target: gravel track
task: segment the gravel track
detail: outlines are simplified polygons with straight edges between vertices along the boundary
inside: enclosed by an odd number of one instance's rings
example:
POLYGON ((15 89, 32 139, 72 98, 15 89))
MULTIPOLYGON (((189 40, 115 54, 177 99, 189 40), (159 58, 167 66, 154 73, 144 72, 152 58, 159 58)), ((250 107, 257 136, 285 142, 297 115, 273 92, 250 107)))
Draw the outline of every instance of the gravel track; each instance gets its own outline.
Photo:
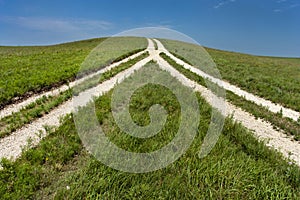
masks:
POLYGON ((272 147, 280 152, 287 158, 294 160, 297 165, 300 166, 300 143, 292 140, 292 138, 283 133, 279 131, 274 130, 271 124, 260 119, 256 120, 254 116, 233 105, 227 101, 223 99, 218 97, 209 90, 208 89, 189 79, 168 64, 168 62, 156 55, 155 59, 159 64, 162 69, 167 71, 173 76, 179 80, 182 84, 188 87, 192 88, 196 91, 200 92, 201 94, 209 104, 216 108, 225 116, 233 116, 234 121, 240 122, 243 126, 252 131, 257 138, 264 141, 268 147, 272 147), (225 107, 223 106, 225 103, 225 107))
MULTIPOLYGON (((168 72, 175 77, 184 85, 192 88, 196 91, 200 92, 207 102, 218 109, 225 116, 232 115, 234 120, 239 122, 248 129, 253 131, 254 135, 258 138, 265 141, 266 145, 275 148, 286 157, 294 160, 296 164, 300 166, 300 144, 279 131, 274 130, 271 124, 263 121, 259 119, 257 120, 250 114, 231 104, 225 100, 215 96, 213 93, 206 88, 187 78, 176 70, 158 55, 162 51, 161 43, 157 42, 159 50, 158 51, 154 50, 154 45, 152 41, 148 39, 148 49, 150 56, 137 63, 130 68, 121 72, 115 76, 93 88, 91 88, 79 94, 78 98, 85 99, 81 102, 83 106, 92 96, 100 96, 113 88, 115 84, 119 83, 131 75, 137 70, 138 70, 151 60, 157 61, 160 67, 168 72), (223 105, 219 102, 225 103, 225 107, 217 105, 223 105)), ((29 137, 32 141, 32 146, 37 145, 41 138, 46 137, 45 125, 52 126, 59 126, 59 119, 65 115, 72 112, 74 106, 72 100, 69 100, 56 108, 46 115, 25 126, 4 138, 0 139, 0 159, 5 157, 14 160, 20 156, 22 152, 22 147, 27 146, 29 137), (37 135, 38 132, 41 135, 37 135)), ((126 62, 125 59, 119 63, 126 62)))
POLYGON ((154 39, 158 46, 158 50, 163 52, 173 59, 175 62, 183 66, 184 68, 189 70, 195 73, 204 78, 206 78, 212 82, 217 84, 221 87, 227 90, 232 92, 237 95, 257 104, 265 107, 270 111, 274 113, 279 113, 282 109, 282 113, 283 117, 287 117, 295 121, 299 120, 300 114, 300 113, 291 109, 282 106, 274 103, 268 100, 266 100, 258 96, 252 94, 243 90, 238 87, 231 84, 225 81, 216 78, 207 74, 199 69, 192 66, 179 59, 173 55, 163 46, 161 42, 155 39, 154 39))
MULTIPOLYGON (((47 135, 46 131, 44 127, 47 126, 54 126, 56 127, 60 125, 59 119, 64 116, 71 113, 73 110, 73 100, 68 100, 53 110, 48 114, 34 121, 30 124, 26 125, 20 129, 14 132, 10 135, 1 139, 0 140, 0 160, 3 158, 8 158, 14 160, 20 156, 24 147, 28 145, 28 140, 32 140, 31 141, 30 147, 36 146, 42 138, 47 135)), ((80 103, 86 103, 90 100, 92 96, 100 96, 114 87, 116 83, 120 83, 121 82, 143 66, 148 62, 154 58, 150 56, 142 60, 137 63, 130 68, 121 72, 107 81, 105 81, 97 86, 89 89, 79 94, 77 98, 81 98, 85 99, 80 103)), ((154 49, 152 40, 150 41, 148 47, 149 52, 154 49)), ((125 62, 132 58, 132 57, 127 58, 119 63, 125 62)), ((112 66, 117 67, 117 63, 112 66)), ((111 65, 107 70, 112 68, 111 65)))
POLYGON ((104 73, 118 66, 123 63, 127 62, 128 60, 133 59, 141 55, 147 51, 145 50, 144 50, 133 55, 118 62, 112 64, 96 72, 74 81, 69 83, 69 85, 63 85, 56 89, 46 92, 36 95, 34 95, 23 101, 18 103, 12 104, 7 106, 1 110, 0 111, 0 119, 1 119, 14 113, 19 111, 24 107, 34 102, 38 99, 44 96, 48 97, 49 96, 56 96, 60 94, 60 92, 63 92, 88 79, 93 77, 94 76, 104 73))

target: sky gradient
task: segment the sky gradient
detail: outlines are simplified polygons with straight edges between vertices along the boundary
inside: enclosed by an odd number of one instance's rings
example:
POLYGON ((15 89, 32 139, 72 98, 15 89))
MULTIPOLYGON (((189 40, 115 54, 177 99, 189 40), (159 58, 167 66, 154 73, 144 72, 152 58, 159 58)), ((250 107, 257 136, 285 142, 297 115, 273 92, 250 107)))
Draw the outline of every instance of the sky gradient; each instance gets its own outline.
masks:
POLYGON ((53 44, 83 39, 114 35, 129 29, 144 27, 166 27, 183 33, 191 37, 204 46, 220 49, 260 55, 300 57, 300 0, 193 0, 189 1, 175 0, 154 0, 150 1, 134 0, 87 0, 83 1, 73 0, 0 0, 0 45, 38 45, 53 44))

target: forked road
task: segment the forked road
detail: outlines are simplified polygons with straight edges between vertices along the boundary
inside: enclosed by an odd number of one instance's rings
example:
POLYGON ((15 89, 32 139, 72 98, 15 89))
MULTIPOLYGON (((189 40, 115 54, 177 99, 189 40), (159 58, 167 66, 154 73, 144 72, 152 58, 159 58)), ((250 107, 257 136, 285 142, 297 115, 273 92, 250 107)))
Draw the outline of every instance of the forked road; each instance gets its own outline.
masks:
MULTIPOLYGON (((208 103, 220 110, 224 116, 232 115, 235 120, 240 122, 247 128, 253 131, 256 136, 260 139, 266 140, 266 144, 273 147, 284 154, 283 155, 292 159, 300 166, 300 146, 298 142, 293 141, 284 134, 273 129, 272 125, 259 119, 257 120, 250 114, 236 107, 225 100, 217 97, 210 91, 206 88, 187 78, 171 66, 164 60, 159 55, 160 52, 164 52, 180 64, 192 71, 200 75, 202 75, 199 71, 195 72, 195 68, 172 56, 163 46, 159 41, 155 40, 158 46, 158 50, 155 50, 153 41, 148 38, 148 49, 150 56, 137 63, 130 68, 121 72, 115 76, 93 88, 87 90, 79 94, 79 98, 83 97, 87 100, 92 96, 100 96, 114 87, 116 83, 119 83, 131 75, 142 67, 148 62, 152 60, 157 61, 160 67, 168 72, 175 77, 184 85, 192 88, 196 91, 199 91, 208 103), (225 103, 227 109, 218 108, 218 105, 211 101, 213 99, 218 99, 218 101, 225 103)), ((0 140, 0 159, 4 157, 15 159, 22 153, 22 146, 26 145, 29 138, 33 139, 33 145, 35 145, 47 134, 43 127, 44 125, 57 126, 59 125, 59 118, 67 114, 72 112, 73 108, 72 100, 69 100, 52 111, 48 114, 23 127, 10 135, 0 140), (41 131, 41 137, 39 137, 35 134, 41 131)), ((248 93, 248 96, 255 97, 252 101, 259 100, 255 103, 260 104, 265 100, 248 93)), ((230 88, 237 88, 237 91, 243 91, 238 88, 227 83, 225 89, 232 91, 230 88)), ((102 73, 112 68, 110 65, 108 68, 104 69, 102 73)), ((206 73, 202 76, 213 80, 212 77, 206 77, 206 73)), ((225 86, 219 82, 221 80, 217 80, 215 81, 221 85, 225 86)), ((289 111, 283 113, 294 113, 289 111)), ((292 118, 293 114, 287 116, 292 118)), ((126 62, 126 60, 124 60, 119 63, 126 62)), ((296 118, 298 113, 296 111, 296 118)))

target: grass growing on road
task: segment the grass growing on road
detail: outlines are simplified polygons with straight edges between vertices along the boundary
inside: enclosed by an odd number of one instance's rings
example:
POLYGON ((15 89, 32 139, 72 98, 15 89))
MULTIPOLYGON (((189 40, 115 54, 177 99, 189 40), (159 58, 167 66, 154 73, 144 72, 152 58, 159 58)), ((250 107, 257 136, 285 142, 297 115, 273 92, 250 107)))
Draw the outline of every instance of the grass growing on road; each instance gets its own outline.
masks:
MULTIPOLYGON (((256 56, 244 54, 205 48, 217 66, 217 68, 220 72, 221 76, 232 84, 236 85, 249 92, 282 105, 293 109, 300 112, 300 58, 290 58, 268 57, 256 56)), ((181 56, 187 60, 193 65, 197 66, 205 72, 214 75, 206 66, 206 64, 211 62, 201 58, 207 58, 207 55, 203 55, 205 50, 200 46, 184 42, 161 39, 161 41, 169 51, 181 56)))
MULTIPOLYGON (((256 118, 260 118, 265 120, 269 122, 273 125, 275 129, 280 129, 284 131, 287 135, 293 135, 295 140, 299 141, 300 139, 300 126, 299 122, 296 122, 288 118, 285 118, 280 115, 280 113, 273 113, 266 108, 258 105, 239 96, 229 91, 226 91, 226 99, 236 106, 239 107, 255 116, 256 118)), ((168 63, 181 73, 185 75, 188 78, 196 82, 201 85, 206 87, 206 82, 210 82, 207 80, 205 81, 202 77, 190 71, 177 63, 164 53, 161 53, 160 56, 165 59, 168 63)))
POLYGON ((18 112, 12 114, 4 118, 0 119, 0 138, 4 137, 10 134, 14 131, 42 116, 49 113, 52 110, 71 98, 74 94, 95 86, 109 79, 114 76, 120 72, 129 68, 139 61, 149 56, 148 52, 143 54, 120 65, 102 74, 92 78, 91 77, 92 81, 86 80, 82 83, 75 87, 59 94, 60 95, 54 96, 45 96, 26 106, 18 112))
POLYGON ((60 105, 72 97, 72 93, 70 90, 66 90, 68 91, 63 92, 56 96, 49 96, 47 97, 45 96, 26 106, 18 112, 12 114, 1 119, 0 120, 0 138, 2 138, 9 135, 13 132, 36 119, 42 117, 42 116, 47 114, 56 107, 60 105))
MULTIPOLYGON (((197 94, 201 116, 198 133, 189 150, 177 161, 165 168, 157 171, 143 174, 131 174, 111 169, 88 155, 81 143, 76 131, 72 116, 68 115, 62 122, 61 126, 55 131, 49 131, 49 135, 35 148, 24 153, 14 164, 6 160, 2 162, 4 168, 0 173, 0 199, 40 198, 93 199, 98 198, 111 199, 130 198, 203 199, 216 199, 220 198, 237 199, 273 199, 277 198, 298 199, 300 195, 299 190, 300 172, 298 167, 283 160, 282 156, 267 148, 262 142, 258 142, 249 131, 240 125, 227 118, 220 138, 211 153, 203 159, 199 159, 197 155, 211 119, 211 107, 197 94)), ((150 121, 146 111, 152 103, 162 102, 170 117, 163 131, 149 141, 144 141, 138 144, 143 146, 147 149, 153 149, 153 142, 160 144, 165 142, 160 136, 172 137, 177 130, 175 125, 180 114, 180 108, 172 92, 156 85, 148 85, 137 90, 130 105, 132 116, 137 113, 140 118, 135 120, 142 125, 146 125, 150 121)), ((136 140, 127 137, 119 130, 112 117, 110 105, 112 91, 96 100, 96 111, 99 121, 105 129, 109 138, 119 135, 113 142, 135 148, 136 140)))
POLYGON ((106 48, 105 53, 98 55, 96 65, 90 65, 89 71, 104 66, 123 55, 138 49, 144 49, 147 45, 147 41, 145 38, 127 37, 121 38, 111 38, 108 40, 104 40, 107 38, 93 39, 50 46, 15 47, 0 47, 0 108, 22 97, 31 95, 33 93, 37 93, 45 90, 49 90, 53 87, 58 86, 75 78, 81 66, 81 64, 89 53, 99 44, 103 44, 102 48, 106 48))

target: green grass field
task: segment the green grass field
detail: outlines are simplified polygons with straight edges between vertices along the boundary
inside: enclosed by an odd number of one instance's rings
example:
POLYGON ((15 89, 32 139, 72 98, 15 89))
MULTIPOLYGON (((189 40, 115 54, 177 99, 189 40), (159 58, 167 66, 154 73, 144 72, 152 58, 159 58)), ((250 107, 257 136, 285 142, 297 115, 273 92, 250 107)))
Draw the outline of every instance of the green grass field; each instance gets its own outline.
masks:
POLYGON ((84 81, 78 85, 71 89, 71 88, 64 92, 62 92, 56 96, 47 96, 49 97, 44 96, 28 105, 22 109, 18 112, 14 113, 13 114, 0 119, 0 139, 10 134, 14 131, 20 128, 26 124, 30 123, 36 119, 41 117, 47 114, 52 110, 77 94, 87 89, 95 86, 114 76, 118 73, 133 66, 135 63, 149 56, 148 51, 139 56, 126 62, 121 64, 117 67, 110 70, 104 73, 91 78, 84 81))
POLYGON ((201 58, 207 58, 207 55, 203 55, 205 49, 208 52, 212 59, 215 63, 223 79, 228 81, 233 84, 236 85, 249 92, 270 100, 275 103, 279 103, 284 106, 300 111, 300 58, 289 58, 267 57, 249 55, 206 48, 204 49, 196 45, 187 43, 162 39, 161 41, 166 48, 171 52, 175 53, 183 57, 195 66, 208 73, 214 76, 213 66, 207 67, 206 64, 208 61, 201 58))
MULTIPOLYGON (((65 118, 58 130, 54 131, 49 130, 49 136, 42 140, 39 146, 26 152, 14 163, 4 160, 2 164, 4 168, 0 173, 0 196, 4 199, 36 198, 73 199, 89 199, 102 198, 117 199, 146 198, 155 199, 159 198, 176 199, 190 198, 203 199, 215 199, 219 198, 238 199, 297 199, 300 195, 300 172, 298 167, 283 160, 281 156, 268 148, 262 143, 257 141, 252 134, 240 125, 227 118, 222 134, 217 144, 209 155, 201 160, 197 157, 200 146, 207 131, 211 115, 211 107, 197 94, 201 116, 198 133, 189 150, 178 160, 164 169, 144 174, 131 174, 112 169, 104 165, 88 154, 82 145, 76 131, 72 116, 70 115, 65 118)), ((178 118, 180 114, 180 107, 172 92, 162 87, 154 85, 147 85, 136 92, 130 105, 132 116, 137 113, 139 117, 136 121, 141 125, 146 125, 149 121, 149 117, 146 112, 153 103, 162 103, 168 111, 169 116, 165 128, 149 141, 132 138, 120 131, 113 120, 110 109, 110 100, 111 92, 101 97, 96 100, 96 112, 99 120, 105 129, 107 136, 117 144, 137 152, 159 148, 163 144, 172 139, 177 130, 178 118)))
MULTIPOLYGON (((250 101, 245 100, 244 98, 237 95, 232 92, 228 91, 226 93, 226 99, 235 105, 252 114, 257 118, 261 118, 271 123, 274 127, 274 129, 281 129, 285 134, 294 136, 294 139, 298 141, 300 140, 300 129, 299 122, 296 122, 291 119, 282 117, 282 114, 278 113, 273 113, 266 108, 258 105, 250 101)), ((206 87, 209 81, 190 71, 186 69, 182 66, 178 64, 168 56, 161 52, 160 56, 166 60, 169 64, 175 68, 181 73, 190 79, 206 87)), ((210 83, 214 88, 210 87, 213 91, 218 91, 219 86, 210 83)))
POLYGON ((139 49, 143 49, 147 47, 147 40, 143 38, 132 38, 111 38, 107 41, 106 38, 93 39, 50 46, 16 47, 0 47, 0 108, 7 104, 11 103, 16 97, 22 97, 45 90, 49 90, 53 87, 58 86, 71 80, 74 80, 79 71, 98 69, 104 66, 123 55, 139 49), (89 54, 96 55, 92 53, 102 53, 97 58, 97 62, 83 66, 81 64, 89 54), (91 53, 91 51, 101 43, 103 42, 101 46, 91 53))
MULTIPOLYGON (((196 136, 187 152, 177 160, 165 168, 152 172, 137 174, 118 171, 103 164, 87 152, 76 130, 73 113, 61 119, 61 124, 57 129, 46 127, 48 134, 34 149, 25 147, 21 157, 14 162, 5 159, 1 160, 0 181, 0 199, 300 199, 300 168, 277 152, 266 147, 264 143, 257 140, 252 133, 240 124, 233 121, 230 117, 226 118, 222 133, 217 143, 208 156, 200 159, 198 154, 211 122, 212 107, 196 92, 200 113, 200 118, 196 136)), ((92 49, 105 39, 95 39, 44 47, 0 47, 0 70, 3 74, 0 80, 2 104, 17 96, 21 96, 38 88, 50 87, 74 79, 79 71, 84 73, 114 60, 124 58, 135 50, 145 48, 147 44, 145 39, 132 38, 126 41, 123 49, 117 49, 111 44, 121 42, 122 38, 116 38, 120 41, 111 41, 107 45, 113 47, 104 54, 96 49, 89 55, 97 57, 96 63, 85 62, 84 66, 80 68, 81 64, 92 49), (17 84, 24 85, 19 90, 17 84)), ((223 78, 249 91, 274 101, 295 109, 299 108, 300 99, 298 95, 300 86, 298 68, 300 64, 300 59, 259 57, 210 49, 206 49, 215 61, 223 78), (278 99, 276 91, 270 86, 263 92, 266 83, 280 87, 282 99, 278 99), (284 77, 272 72, 268 73, 272 65, 274 70, 284 74, 284 77), (244 83, 248 87, 242 87, 245 77, 255 79, 244 83), (296 97, 285 100, 290 95, 296 97), (287 86, 295 84, 292 89, 287 86), (292 72, 291 76, 285 77, 292 72)), ((139 125, 144 126, 150 124, 149 109, 153 104, 163 105, 168 114, 166 124, 158 134, 148 139, 133 138, 119 129, 111 113, 111 91, 100 97, 95 99, 95 113, 107 137, 120 147, 132 152, 150 152, 159 149, 171 141, 177 133, 181 117, 181 107, 174 94, 163 86, 149 84, 136 90, 131 99, 129 108, 133 121, 139 125)), ((71 97, 71 91, 66 91, 59 96, 40 99, 17 113, 1 120, 0 138, 10 134, 14 130, 45 114, 55 107, 71 97)), ((258 117, 264 118, 286 131, 295 131, 294 135, 299 137, 299 124, 285 120, 276 114, 269 113, 230 93, 226 96, 234 104, 239 106, 258 117)), ((193 64, 199 64, 197 56, 189 57, 196 48, 185 43, 162 40, 163 44, 171 51, 183 57, 193 64)), ((139 57, 123 64, 105 73, 97 83, 110 78, 148 55, 144 54, 139 57)), ((158 66, 152 62, 124 81, 129 81, 137 77, 143 80, 149 78, 141 76, 143 70, 158 71, 158 66)), ((204 79, 175 64, 170 63, 180 72, 189 78, 205 85, 204 79)), ((169 82, 179 89, 187 89, 175 79, 169 82)), ((86 84, 81 85, 76 89, 80 90, 90 85, 88 80, 86 84)), ((209 73, 216 73, 208 68, 202 68, 209 73)), ((160 74, 169 74, 160 70, 160 74)))

